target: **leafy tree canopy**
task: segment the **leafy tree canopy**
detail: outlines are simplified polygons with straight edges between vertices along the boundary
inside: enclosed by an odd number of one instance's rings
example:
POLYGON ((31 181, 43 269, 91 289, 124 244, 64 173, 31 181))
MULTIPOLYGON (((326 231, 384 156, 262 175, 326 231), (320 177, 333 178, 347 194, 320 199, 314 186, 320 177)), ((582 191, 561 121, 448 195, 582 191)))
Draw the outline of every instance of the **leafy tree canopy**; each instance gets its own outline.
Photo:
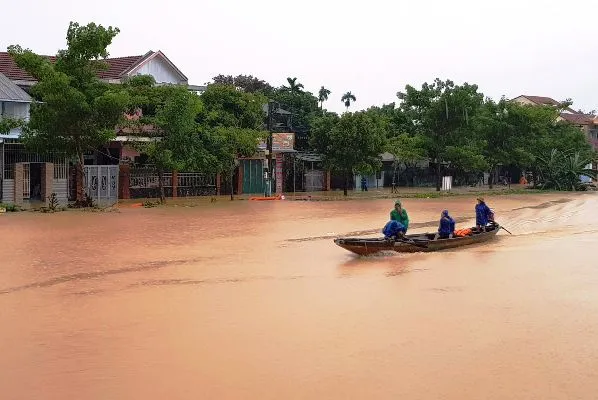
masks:
POLYGON ((36 151, 59 151, 78 158, 78 182, 77 199, 80 203, 85 199, 82 187, 83 153, 106 143, 115 136, 115 127, 121 119, 129 101, 127 92, 121 87, 104 83, 97 78, 96 71, 107 66, 100 60, 108 56, 107 48, 119 31, 117 28, 105 27, 91 23, 85 26, 71 21, 67 33, 67 49, 59 50, 54 64, 47 59, 17 45, 9 46, 8 51, 19 67, 31 74, 39 82, 32 87, 31 94, 38 102, 32 104, 30 120, 23 137, 25 144, 36 151))
POLYGON ((345 176, 345 182, 344 193, 347 194, 349 176, 355 172, 370 172, 380 167, 380 154, 384 151, 386 139, 384 129, 380 121, 372 118, 364 112, 352 113, 346 113, 339 117, 334 114, 328 113, 313 120, 311 144, 316 150, 323 155, 323 160, 327 167, 334 171, 341 173, 345 176))

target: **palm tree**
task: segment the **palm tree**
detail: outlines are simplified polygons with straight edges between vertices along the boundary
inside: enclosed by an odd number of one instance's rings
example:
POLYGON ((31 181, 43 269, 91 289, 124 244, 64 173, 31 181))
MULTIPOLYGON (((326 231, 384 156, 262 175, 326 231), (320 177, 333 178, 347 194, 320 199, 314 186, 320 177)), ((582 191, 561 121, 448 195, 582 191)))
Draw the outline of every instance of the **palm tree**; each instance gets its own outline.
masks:
POLYGON ((289 86, 282 86, 292 94, 296 94, 301 93, 304 88, 303 84, 297 82, 297 78, 296 77, 292 78, 288 77, 287 80, 289 86))
POLYGON ((318 98, 318 99, 320 103, 320 108, 323 109, 323 102, 328 100, 328 96, 330 95, 331 91, 327 89, 323 86, 322 85, 319 91, 318 98))
POLYGON ((343 102, 347 109, 347 112, 351 104, 351 102, 355 102, 356 101, 356 97, 349 91, 342 96, 341 101, 343 102))

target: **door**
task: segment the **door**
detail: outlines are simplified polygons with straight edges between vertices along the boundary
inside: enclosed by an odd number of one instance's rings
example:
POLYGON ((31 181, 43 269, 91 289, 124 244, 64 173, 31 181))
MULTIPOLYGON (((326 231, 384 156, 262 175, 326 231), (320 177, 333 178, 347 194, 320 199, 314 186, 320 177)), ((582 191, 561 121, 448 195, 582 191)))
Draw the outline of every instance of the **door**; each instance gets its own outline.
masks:
POLYGON ((259 160, 242 160, 243 170, 243 193, 252 194, 263 194, 265 190, 265 187, 263 175, 263 161, 258 159, 259 160))

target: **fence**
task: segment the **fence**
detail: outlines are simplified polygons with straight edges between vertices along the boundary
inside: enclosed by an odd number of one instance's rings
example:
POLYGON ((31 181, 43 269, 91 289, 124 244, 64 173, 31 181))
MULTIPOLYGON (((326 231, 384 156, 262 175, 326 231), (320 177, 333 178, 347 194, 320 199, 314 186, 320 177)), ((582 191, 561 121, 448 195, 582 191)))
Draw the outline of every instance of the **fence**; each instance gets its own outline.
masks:
MULTIPOLYGON (((216 180, 216 175, 190 172, 170 173, 163 173, 163 184, 165 196, 172 197, 175 193, 177 197, 200 196, 215 195, 217 191, 216 180)), ((131 170, 129 181, 130 183, 129 190, 131 198, 152 198, 159 197, 159 178, 154 168, 136 168, 131 170)))

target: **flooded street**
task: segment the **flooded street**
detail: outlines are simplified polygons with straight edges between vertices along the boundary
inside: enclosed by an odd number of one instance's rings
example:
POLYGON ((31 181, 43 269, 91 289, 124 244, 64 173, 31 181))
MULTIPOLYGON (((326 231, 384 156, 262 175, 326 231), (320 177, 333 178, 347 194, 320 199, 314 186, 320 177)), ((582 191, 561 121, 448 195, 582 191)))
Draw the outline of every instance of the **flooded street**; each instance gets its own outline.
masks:
MULTIPOLYGON (((124 208, 118 213, 5 214, 0 216, 0 322, 0 390, 2 399, 443 399, 595 399, 598 388, 598 206, 598 195, 549 194, 489 197, 486 202, 495 210, 497 220, 514 234, 501 233, 490 243, 436 253, 359 258, 332 244, 334 236, 359 233, 377 237, 393 205, 392 199, 337 202, 219 202, 199 207, 124 208)), ((462 227, 473 225, 473 198, 456 197, 448 199, 404 199, 415 232, 435 230, 440 211, 447 207, 462 227)))

